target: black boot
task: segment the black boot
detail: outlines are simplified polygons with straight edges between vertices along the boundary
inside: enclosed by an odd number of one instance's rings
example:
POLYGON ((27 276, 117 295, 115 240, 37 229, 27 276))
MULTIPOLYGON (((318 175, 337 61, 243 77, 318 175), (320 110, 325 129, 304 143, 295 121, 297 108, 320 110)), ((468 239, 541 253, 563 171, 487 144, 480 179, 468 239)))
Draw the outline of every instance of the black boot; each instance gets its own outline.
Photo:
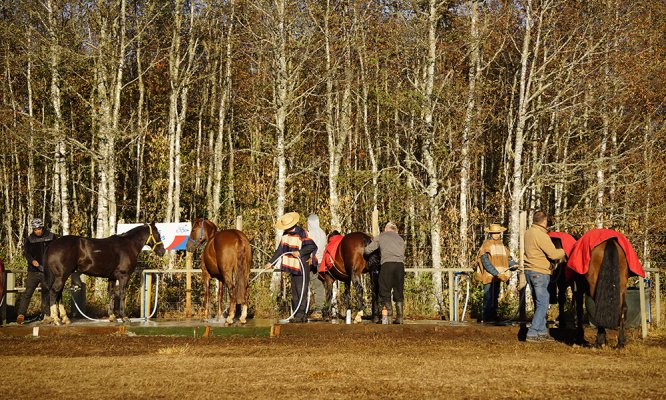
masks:
POLYGON ((403 302, 396 302, 396 319, 392 322, 395 324, 403 324, 403 302))

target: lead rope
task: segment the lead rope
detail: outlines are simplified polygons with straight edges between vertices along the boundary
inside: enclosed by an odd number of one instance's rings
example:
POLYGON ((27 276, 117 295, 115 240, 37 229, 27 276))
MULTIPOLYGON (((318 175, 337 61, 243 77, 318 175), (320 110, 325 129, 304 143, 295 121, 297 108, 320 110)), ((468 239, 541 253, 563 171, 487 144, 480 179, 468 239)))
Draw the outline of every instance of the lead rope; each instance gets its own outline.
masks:
MULTIPOLYGON (((300 308, 303 298, 305 291, 305 270, 304 266, 300 257, 296 257, 299 262, 303 276, 302 284, 301 293, 297 307, 293 311, 289 317, 285 319, 279 320, 280 323, 287 323, 293 318, 300 308)), ((293 252, 289 252, 281 255, 272 263, 271 262, 272 269, 267 269, 258 273, 256 277, 251 280, 248 285, 250 284, 259 277, 265 272, 274 272, 284 256, 289 255, 293 255, 293 252)), ((309 308, 310 297, 308 292, 305 314, 307 315, 309 308)))
MULTIPOLYGON (((81 309, 74 298, 75 297, 70 297, 80 315, 87 319, 91 321, 100 322, 113 322, 106 319, 98 319, 92 318, 86 315, 81 309)), ((154 306, 153 310, 151 314, 148 318, 152 318, 156 311, 157 307, 159 280, 156 280, 155 285, 155 299, 154 306)), ((143 318, 139 318, 137 319, 130 319, 133 320, 143 320, 143 318)))

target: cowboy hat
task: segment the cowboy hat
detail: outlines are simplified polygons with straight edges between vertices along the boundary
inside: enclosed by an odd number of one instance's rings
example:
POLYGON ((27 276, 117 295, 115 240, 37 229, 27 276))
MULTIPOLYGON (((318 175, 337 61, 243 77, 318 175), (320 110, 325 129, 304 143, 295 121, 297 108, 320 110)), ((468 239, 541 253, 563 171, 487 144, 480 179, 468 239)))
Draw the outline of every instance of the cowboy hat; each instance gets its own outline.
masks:
POLYGON ((507 230, 507 228, 503 227, 499 224, 490 224, 489 227, 486 228, 485 227, 484 232, 489 233, 501 233, 507 230))
POLYGON ((279 218, 275 224, 275 229, 285 230, 291 228, 299 222, 300 216, 297 212, 290 212, 285 214, 279 218))

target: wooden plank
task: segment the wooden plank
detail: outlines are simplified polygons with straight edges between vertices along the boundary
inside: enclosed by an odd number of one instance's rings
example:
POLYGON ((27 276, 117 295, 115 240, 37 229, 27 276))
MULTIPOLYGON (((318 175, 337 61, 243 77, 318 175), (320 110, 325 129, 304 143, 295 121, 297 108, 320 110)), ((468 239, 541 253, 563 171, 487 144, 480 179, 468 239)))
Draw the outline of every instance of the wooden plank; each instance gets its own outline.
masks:
POLYGON ((646 310, 645 291, 645 284, 644 279, 639 277, 639 287, 640 303, 641 325, 642 333, 642 337, 644 340, 647 336, 648 331, 647 326, 647 314, 646 310))
POLYGON ((190 252, 186 252, 186 268, 189 272, 186 272, 186 299, 185 312, 186 318, 190 318, 192 316, 191 303, 192 281, 192 275, 191 271, 193 263, 193 254, 190 252))

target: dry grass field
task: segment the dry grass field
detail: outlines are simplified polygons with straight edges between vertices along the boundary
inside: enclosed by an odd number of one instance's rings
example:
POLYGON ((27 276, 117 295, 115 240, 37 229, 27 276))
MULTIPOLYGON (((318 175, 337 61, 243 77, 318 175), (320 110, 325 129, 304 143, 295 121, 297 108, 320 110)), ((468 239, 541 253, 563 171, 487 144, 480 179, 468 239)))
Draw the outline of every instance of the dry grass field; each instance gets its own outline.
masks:
MULTIPOLYGON (((478 326, 421 330, 399 329, 327 329, 321 324, 310 324, 304 327, 290 326, 277 338, 194 338, 151 336, 74 336, 23 338, 0 337, 0 358, 3 374, 0 399, 195 399, 244 398, 261 399, 402 398, 411 400, 425 398, 613 398, 666 399, 666 336, 660 333, 644 341, 631 336, 628 345, 624 350, 586 348, 557 342, 529 343, 518 341, 518 327, 486 327, 478 326)), ((590 341, 594 335, 591 330, 587 335, 590 341)), ((614 343, 615 337, 612 333, 609 340, 614 343)))

